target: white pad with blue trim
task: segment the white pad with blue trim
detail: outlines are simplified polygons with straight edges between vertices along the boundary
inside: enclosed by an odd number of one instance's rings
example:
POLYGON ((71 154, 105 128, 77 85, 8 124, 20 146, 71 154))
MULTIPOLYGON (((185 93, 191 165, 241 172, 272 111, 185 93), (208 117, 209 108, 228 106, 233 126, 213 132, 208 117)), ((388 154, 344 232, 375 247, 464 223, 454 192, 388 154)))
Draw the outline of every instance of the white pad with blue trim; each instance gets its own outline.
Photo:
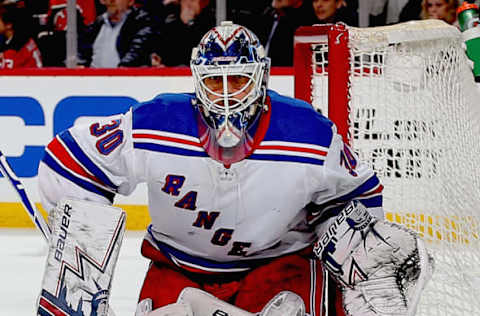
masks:
POLYGON ((50 212, 49 216, 52 233, 49 242, 49 248, 40 297, 39 296, 37 314, 42 316, 47 315, 109 315, 108 306, 112 278, 124 234, 126 216, 124 211, 118 208, 85 201, 64 200, 59 203, 55 209, 50 212))

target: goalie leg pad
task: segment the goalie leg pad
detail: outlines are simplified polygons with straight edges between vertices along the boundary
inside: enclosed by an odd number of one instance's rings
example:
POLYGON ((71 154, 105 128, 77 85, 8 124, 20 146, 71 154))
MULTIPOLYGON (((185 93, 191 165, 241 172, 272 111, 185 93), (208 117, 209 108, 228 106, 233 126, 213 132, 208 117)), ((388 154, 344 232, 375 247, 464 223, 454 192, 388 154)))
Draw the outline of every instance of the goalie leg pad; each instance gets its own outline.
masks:
POLYGON ((126 215, 121 209, 85 201, 64 200, 58 204, 56 208, 50 212, 50 222, 52 233, 49 242, 49 251, 42 283, 42 288, 38 304, 38 315, 53 315, 60 311, 67 315, 107 315, 111 284, 112 279, 122 241, 124 235, 126 215))

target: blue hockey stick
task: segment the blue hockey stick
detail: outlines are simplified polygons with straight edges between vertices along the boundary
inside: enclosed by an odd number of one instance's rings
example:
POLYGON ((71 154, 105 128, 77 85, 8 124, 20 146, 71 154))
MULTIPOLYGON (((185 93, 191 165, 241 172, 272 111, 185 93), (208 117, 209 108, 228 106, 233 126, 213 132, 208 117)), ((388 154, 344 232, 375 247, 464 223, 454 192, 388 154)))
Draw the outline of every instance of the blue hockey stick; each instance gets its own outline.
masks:
POLYGON ((15 189, 20 198, 22 204, 25 209, 33 222, 43 235, 47 242, 47 244, 50 237, 51 232, 49 227, 45 221, 42 215, 31 201, 26 192, 24 186, 20 180, 16 175, 8 163, 5 156, 0 150, 0 170, 6 179, 7 178, 15 189))

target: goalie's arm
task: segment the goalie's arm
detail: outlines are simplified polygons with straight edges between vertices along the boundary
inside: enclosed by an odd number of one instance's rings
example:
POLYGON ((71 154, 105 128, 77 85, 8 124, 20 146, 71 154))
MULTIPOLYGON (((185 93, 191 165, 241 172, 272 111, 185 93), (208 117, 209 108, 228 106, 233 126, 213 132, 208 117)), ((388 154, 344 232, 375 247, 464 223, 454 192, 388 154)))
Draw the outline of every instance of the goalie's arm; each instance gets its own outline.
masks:
POLYGON ((315 226, 319 235, 322 235, 330 220, 339 214, 346 205, 352 200, 359 200, 366 206, 372 216, 383 218, 384 214, 382 206, 383 198, 382 193, 383 187, 379 179, 371 168, 364 162, 358 158, 354 151, 344 144, 340 135, 334 133, 320 176, 310 178, 310 186, 318 189, 311 202, 305 207, 308 213, 309 225, 315 226))
POLYGON ((131 136, 131 111, 123 115, 108 117, 100 121, 92 121, 86 124, 77 125, 59 134, 50 142, 46 148, 44 156, 39 166, 38 177, 39 189, 45 209, 50 211, 61 199, 70 198, 99 202, 108 205, 112 205, 115 194, 119 193, 125 195, 130 194, 138 183, 144 180, 140 168, 135 168, 136 162, 135 152, 133 148, 131 136))

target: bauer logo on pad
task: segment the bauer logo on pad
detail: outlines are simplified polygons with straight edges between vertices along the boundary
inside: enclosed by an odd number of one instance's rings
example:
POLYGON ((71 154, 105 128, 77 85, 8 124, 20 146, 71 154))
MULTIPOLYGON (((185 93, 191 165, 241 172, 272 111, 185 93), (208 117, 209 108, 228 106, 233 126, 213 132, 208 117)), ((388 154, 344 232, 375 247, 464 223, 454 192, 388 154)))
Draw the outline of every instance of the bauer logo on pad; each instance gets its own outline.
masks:
POLYGON ((126 214, 121 209, 90 202, 66 200, 57 205, 51 218, 52 235, 49 241, 49 251, 42 285, 42 289, 38 304, 37 315, 100 316, 107 315, 111 284, 122 241, 124 235, 126 214))

